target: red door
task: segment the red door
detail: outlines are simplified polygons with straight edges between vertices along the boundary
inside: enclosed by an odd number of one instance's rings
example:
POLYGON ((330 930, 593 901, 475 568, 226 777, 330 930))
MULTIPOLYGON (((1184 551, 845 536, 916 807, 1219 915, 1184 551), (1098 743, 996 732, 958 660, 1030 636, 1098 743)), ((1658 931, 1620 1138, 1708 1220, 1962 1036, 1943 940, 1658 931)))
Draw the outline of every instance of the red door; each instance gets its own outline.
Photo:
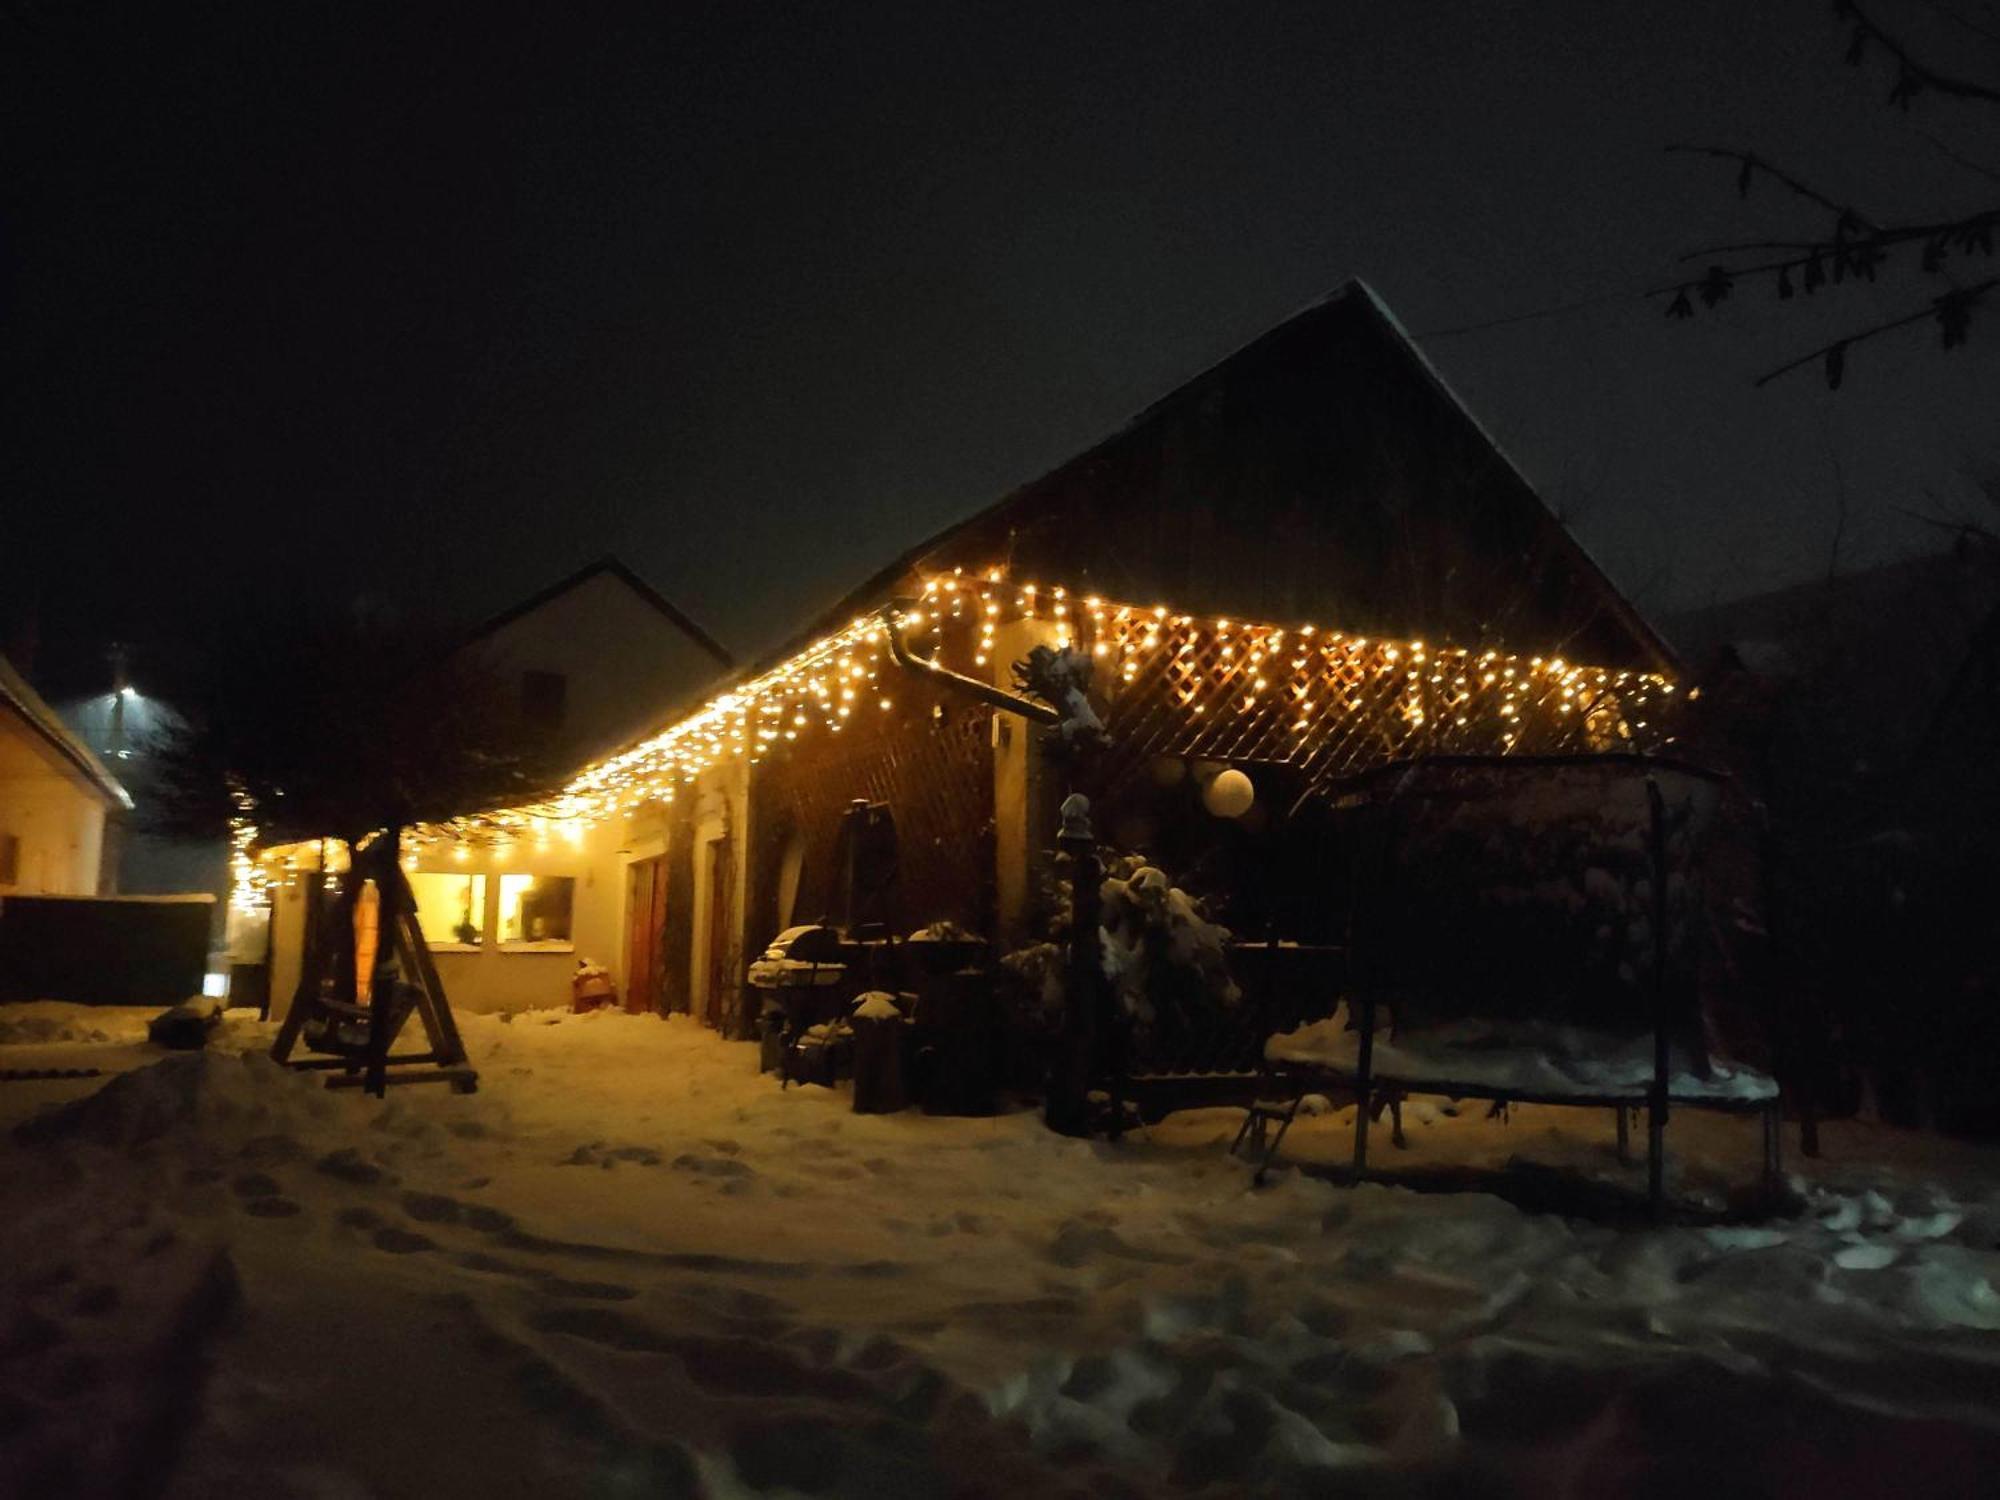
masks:
POLYGON ((628 941, 626 971, 626 1009, 636 1014, 661 1010, 662 944, 665 923, 666 875, 664 859, 658 857, 634 862, 628 869, 628 941))

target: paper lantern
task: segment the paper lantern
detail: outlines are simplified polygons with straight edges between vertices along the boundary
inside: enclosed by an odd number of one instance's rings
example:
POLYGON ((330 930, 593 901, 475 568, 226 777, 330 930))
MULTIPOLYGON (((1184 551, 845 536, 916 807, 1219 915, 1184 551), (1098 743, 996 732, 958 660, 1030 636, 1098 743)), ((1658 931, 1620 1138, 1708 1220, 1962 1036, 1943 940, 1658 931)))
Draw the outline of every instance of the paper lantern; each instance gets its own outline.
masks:
POLYGON ((1255 800, 1255 788, 1249 777, 1239 769, 1229 768, 1218 773, 1203 792, 1204 805, 1215 816, 1232 819, 1240 817, 1249 810, 1255 800))

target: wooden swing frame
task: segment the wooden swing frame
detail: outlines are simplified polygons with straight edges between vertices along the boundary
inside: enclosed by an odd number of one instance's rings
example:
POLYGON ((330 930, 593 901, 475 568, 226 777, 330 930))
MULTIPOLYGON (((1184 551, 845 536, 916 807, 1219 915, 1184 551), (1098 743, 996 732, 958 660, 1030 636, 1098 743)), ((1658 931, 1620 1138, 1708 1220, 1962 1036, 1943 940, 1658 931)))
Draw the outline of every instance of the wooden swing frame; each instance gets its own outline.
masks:
POLYGON ((317 871, 308 877, 302 974, 270 1056, 297 1071, 338 1072, 327 1080, 327 1088, 359 1088, 382 1098, 388 1086, 441 1081, 458 1093, 476 1092, 477 1072, 471 1068, 442 983, 417 920, 416 900, 399 858, 400 829, 393 826, 352 856, 350 871, 329 918, 320 897, 324 876, 317 871), (371 880, 377 891, 379 932, 368 1004, 359 1002, 354 916, 361 892, 371 880), (367 1038, 359 1047, 325 1043, 307 1047, 324 1055, 293 1058, 310 1022, 323 1021, 329 1037, 337 1037, 342 1022, 367 1021, 367 1038), (428 1044, 427 1051, 395 1053, 391 1050, 413 1011, 421 1021, 428 1044))

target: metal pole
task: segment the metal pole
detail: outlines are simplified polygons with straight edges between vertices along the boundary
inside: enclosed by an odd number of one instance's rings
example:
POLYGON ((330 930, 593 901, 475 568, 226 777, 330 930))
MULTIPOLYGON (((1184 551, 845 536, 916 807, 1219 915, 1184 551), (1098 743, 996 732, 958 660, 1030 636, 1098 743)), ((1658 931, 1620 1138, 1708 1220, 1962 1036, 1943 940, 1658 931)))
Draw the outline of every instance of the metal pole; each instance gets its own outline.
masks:
POLYGON ((1100 874, 1087 797, 1074 793, 1062 803, 1058 849, 1068 862, 1071 884, 1069 950, 1067 956, 1063 1029, 1045 1110, 1046 1124, 1063 1134, 1088 1134, 1088 1091, 1096 1070, 1098 1043, 1098 997, 1102 986, 1100 874))
POLYGON ((1649 1098, 1648 1143, 1648 1201, 1654 1218, 1662 1217, 1664 1207, 1664 1132, 1668 1118, 1669 1040, 1667 981, 1667 885, 1668 869, 1664 804, 1656 779, 1649 774, 1645 782, 1649 808, 1652 881, 1654 1066, 1649 1098))

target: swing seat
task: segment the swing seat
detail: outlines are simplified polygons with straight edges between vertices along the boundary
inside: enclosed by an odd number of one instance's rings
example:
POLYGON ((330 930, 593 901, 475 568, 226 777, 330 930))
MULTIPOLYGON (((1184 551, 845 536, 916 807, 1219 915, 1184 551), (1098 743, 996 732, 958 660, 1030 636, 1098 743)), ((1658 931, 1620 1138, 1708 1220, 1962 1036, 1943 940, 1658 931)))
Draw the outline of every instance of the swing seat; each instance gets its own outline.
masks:
POLYGON ((380 1097, 390 1084, 444 1082, 460 1093, 476 1092, 477 1081, 416 919, 416 902, 395 852, 401 830, 392 827, 380 845, 357 853, 349 885, 331 912, 322 912, 317 891, 308 906, 305 969, 270 1055, 279 1063, 298 1070, 329 1072, 328 1088, 359 1088, 380 1097), (374 1003, 368 1007, 339 998, 341 968, 352 974, 356 958, 352 929, 358 895, 372 882, 379 895, 378 929, 383 943, 372 959, 374 1003), (413 1013, 420 1018, 429 1050, 396 1054, 393 1046, 413 1013), (293 1059, 293 1048, 301 1043, 318 1057, 293 1059), (332 938, 317 931, 325 921, 332 923, 332 938))
MULTIPOLYGON (((304 1029, 301 1038, 308 1051, 319 1055, 347 1058, 365 1058, 369 1052, 373 1022, 373 1007, 369 1005, 351 1005, 323 995, 317 1006, 317 1013, 304 1029)), ((418 995, 417 987, 402 983, 395 983, 384 1003, 389 1006, 387 1044, 391 1047, 415 1006, 418 995)))

